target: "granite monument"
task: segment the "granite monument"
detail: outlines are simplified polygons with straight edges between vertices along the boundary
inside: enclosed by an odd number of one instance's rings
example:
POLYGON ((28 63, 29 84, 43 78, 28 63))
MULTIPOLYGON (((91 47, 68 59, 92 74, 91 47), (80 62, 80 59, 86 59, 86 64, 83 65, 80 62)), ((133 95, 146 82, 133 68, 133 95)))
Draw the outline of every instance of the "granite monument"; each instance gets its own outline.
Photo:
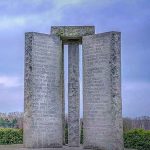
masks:
POLYGON ((122 116, 121 87, 121 33, 115 31, 97 34, 95 34, 95 26, 52 26, 50 34, 37 33, 33 32, 29 32, 25 34, 25 85, 24 97, 25 101, 24 126, 24 146, 27 148, 61 148, 65 142, 64 138, 65 116, 64 85, 64 53, 64 45, 68 44, 68 147, 80 147, 80 101, 79 62, 79 45, 82 44, 83 58, 83 112, 84 148, 88 148, 102 150, 123 150, 123 139, 122 116))

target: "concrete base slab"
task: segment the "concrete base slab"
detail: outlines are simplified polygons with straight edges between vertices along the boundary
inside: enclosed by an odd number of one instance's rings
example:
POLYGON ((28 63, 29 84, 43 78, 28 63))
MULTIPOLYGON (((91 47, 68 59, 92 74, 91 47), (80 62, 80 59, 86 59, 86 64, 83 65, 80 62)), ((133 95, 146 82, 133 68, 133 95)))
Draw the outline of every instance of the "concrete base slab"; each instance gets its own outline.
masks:
MULTIPOLYGON (((84 149, 83 148, 82 146, 78 147, 71 147, 65 146, 62 148, 43 148, 35 149, 29 148, 31 149, 27 148, 24 148, 22 144, 15 144, 11 145, 0 145, 0 150, 86 150, 84 149)), ((127 150, 136 150, 134 149, 124 149, 127 150)), ((90 150, 89 148, 88 150, 90 150)))

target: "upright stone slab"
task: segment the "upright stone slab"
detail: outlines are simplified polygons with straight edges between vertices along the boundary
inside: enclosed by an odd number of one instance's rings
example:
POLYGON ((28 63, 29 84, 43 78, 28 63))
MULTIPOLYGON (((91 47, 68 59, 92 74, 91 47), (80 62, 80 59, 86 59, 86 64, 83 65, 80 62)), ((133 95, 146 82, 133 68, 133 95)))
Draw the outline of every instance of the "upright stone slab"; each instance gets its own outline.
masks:
POLYGON ((24 147, 35 148, 62 147, 62 44, 59 37, 55 35, 49 35, 37 33, 26 33, 25 38, 25 101, 24 124, 24 147))
POLYGON ((80 102, 79 101, 79 81, 79 44, 74 42, 72 42, 68 44, 68 145, 74 147, 79 146, 80 142, 80 134, 79 132, 80 128, 79 126, 80 122, 79 105, 80 102))
POLYGON ((83 109, 84 131, 84 148, 94 148, 102 150, 123 150, 123 146, 122 115, 121 92, 120 67, 120 32, 110 32, 106 33, 98 34, 83 37, 83 109))

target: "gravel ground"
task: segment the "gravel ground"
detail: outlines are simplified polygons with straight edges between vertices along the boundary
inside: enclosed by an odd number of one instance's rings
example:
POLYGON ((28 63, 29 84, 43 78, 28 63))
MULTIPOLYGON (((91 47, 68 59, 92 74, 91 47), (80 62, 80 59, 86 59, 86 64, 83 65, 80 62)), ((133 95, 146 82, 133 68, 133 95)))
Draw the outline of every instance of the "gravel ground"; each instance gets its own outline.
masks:
MULTIPOLYGON (((17 145, 14 144, 12 145, 0 145, 0 150, 83 150, 83 148, 81 147, 78 148, 74 147, 69 147, 65 146, 62 148, 47 148, 33 149, 23 148, 23 145, 21 144, 15 144, 17 145)), ((136 150, 134 149, 124 149, 127 150, 136 150)))

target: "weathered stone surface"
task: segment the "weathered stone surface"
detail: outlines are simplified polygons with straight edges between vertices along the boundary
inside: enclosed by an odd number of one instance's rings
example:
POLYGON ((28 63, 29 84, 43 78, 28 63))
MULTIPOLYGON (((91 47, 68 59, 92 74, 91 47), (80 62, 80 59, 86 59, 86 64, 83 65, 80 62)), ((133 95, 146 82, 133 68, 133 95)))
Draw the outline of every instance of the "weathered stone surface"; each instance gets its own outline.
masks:
POLYGON ((121 84, 120 77, 120 32, 109 32, 107 33, 97 34, 83 37, 83 107, 84 135, 84 148, 94 148, 106 150, 123 150, 122 120, 121 87, 120 82, 121 84))
POLYGON ((80 142, 80 135, 79 131, 80 129, 79 125, 80 119, 79 108, 80 110, 79 103, 79 83, 79 44, 74 42, 68 44, 68 145, 71 146, 79 146, 80 142))
POLYGON ((44 147, 62 147, 62 85, 62 44, 59 37, 55 35, 49 35, 37 33, 26 33, 25 38, 25 97, 25 101, 24 124, 24 143, 25 147, 37 148, 44 147))
POLYGON ((91 35, 93 35, 95 32, 95 27, 93 26, 52 26, 51 29, 51 34, 54 34, 60 36, 63 41, 63 42, 67 42, 70 39, 74 39, 74 40, 76 39, 80 41, 81 43, 82 36, 91 35))
MULTIPOLYGON (((24 146, 30 148, 47 148, 44 150, 54 150, 50 147, 62 147, 62 143, 64 143, 64 132, 65 110, 63 74, 63 59, 62 44, 68 44, 69 53, 68 82, 69 98, 68 109, 68 120, 69 134, 68 132, 69 141, 68 145, 75 148, 65 147, 59 149, 69 149, 73 150, 84 149, 81 147, 74 147, 79 145, 80 140, 79 127, 79 88, 79 43, 83 43, 83 104, 84 136, 84 148, 87 148, 103 150, 123 150, 122 112, 121 95, 120 66, 120 32, 111 32, 99 34, 95 34, 95 26, 53 26, 51 29, 51 35, 35 33, 26 33, 25 67, 25 104, 24 127, 24 146)), ((28 150, 25 148, 21 147, 17 149, 28 150)))

